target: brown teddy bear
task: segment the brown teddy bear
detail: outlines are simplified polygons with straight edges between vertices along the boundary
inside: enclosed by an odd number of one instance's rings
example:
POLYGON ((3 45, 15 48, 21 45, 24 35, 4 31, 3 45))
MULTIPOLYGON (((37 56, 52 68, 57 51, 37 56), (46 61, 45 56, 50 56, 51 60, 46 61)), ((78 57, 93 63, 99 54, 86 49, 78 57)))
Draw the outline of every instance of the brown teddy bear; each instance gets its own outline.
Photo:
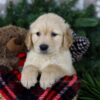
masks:
POLYGON ((19 58, 17 56, 18 53, 23 52, 26 50, 25 44, 24 42, 27 32, 28 31, 23 28, 17 27, 18 26, 8 25, 8 26, 2 27, 0 29, 0 70, 7 70, 5 71, 11 70, 17 67, 18 65, 19 58))

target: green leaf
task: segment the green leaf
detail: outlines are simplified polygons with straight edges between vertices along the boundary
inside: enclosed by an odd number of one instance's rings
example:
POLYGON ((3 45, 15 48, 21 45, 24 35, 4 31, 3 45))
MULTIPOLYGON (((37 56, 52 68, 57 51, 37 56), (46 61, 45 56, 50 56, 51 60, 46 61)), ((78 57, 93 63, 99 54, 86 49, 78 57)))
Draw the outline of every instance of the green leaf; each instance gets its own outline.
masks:
POLYGON ((73 26, 80 27, 94 27, 98 24, 98 20, 95 18, 80 18, 75 21, 75 25, 73 26))

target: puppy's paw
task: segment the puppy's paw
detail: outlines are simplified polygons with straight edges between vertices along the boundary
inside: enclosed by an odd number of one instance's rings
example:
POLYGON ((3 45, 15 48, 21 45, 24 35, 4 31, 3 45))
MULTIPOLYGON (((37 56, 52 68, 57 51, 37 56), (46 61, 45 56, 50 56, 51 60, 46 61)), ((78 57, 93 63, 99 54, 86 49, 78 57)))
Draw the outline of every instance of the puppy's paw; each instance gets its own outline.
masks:
POLYGON ((40 80, 40 84, 41 88, 45 89, 52 86, 59 78, 60 77, 58 77, 53 73, 43 73, 40 80))
POLYGON ((38 71, 27 68, 28 69, 25 69, 22 71, 21 82, 24 87, 28 89, 30 89, 33 85, 34 87, 37 82, 38 71))
POLYGON ((48 66, 47 68, 42 71, 40 80, 40 84, 41 88, 45 89, 52 86, 55 82, 65 75, 67 74, 62 70, 62 69, 57 66, 55 66, 51 65, 53 66, 48 66))
MULTIPOLYGON (((31 76, 28 72, 27 74, 30 76, 27 76, 27 75, 23 73, 21 79, 21 81, 22 85, 28 89, 30 89, 33 85, 34 87, 37 82, 37 75, 35 74, 31 74, 31 76)), ((34 72, 33 71, 33 73, 34 73, 34 72)))

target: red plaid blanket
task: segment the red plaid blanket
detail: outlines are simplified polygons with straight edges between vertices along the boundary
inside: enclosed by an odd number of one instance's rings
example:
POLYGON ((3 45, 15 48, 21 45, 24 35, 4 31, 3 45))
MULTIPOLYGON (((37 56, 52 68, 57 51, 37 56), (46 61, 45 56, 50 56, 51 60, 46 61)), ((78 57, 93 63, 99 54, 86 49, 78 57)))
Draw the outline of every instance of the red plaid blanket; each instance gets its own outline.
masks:
MULTIPOLYGON (((66 76, 62 78, 53 85, 52 87, 45 90, 42 89, 39 85, 39 83, 37 83, 35 87, 32 87, 32 88, 28 90, 21 85, 20 80, 21 75, 20 71, 20 67, 19 70, 14 70, 8 73, 0 73, 0 93, 5 99, 6 100, 70 100, 77 94, 80 87, 80 83, 78 79, 77 75, 70 76, 66 76)), ((25 60, 24 57, 25 59, 25 54, 23 53, 18 56, 18 57, 22 58, 21 59, 19 63, 19 66, 22 66, 25 60)))

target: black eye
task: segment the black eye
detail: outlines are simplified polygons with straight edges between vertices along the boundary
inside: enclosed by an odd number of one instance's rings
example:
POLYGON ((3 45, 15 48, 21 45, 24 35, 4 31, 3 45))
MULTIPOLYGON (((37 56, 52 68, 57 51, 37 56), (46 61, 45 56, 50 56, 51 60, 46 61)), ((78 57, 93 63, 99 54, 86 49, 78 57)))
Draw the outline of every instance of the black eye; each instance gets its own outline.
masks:
POLYGON ((36 35, 39 36, 42 34, 39 32, 37 32, 36 35))
POLYGON ((57 36, 57 33, 52 32, 51 35, 53 37, 57 36))

